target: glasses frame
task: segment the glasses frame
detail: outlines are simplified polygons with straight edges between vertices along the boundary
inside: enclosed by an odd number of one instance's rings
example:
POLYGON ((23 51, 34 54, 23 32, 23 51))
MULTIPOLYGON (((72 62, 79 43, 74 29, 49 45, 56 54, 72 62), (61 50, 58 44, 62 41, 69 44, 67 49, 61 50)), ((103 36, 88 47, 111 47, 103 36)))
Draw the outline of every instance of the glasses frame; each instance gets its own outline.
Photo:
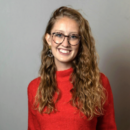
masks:
MULTIPOLYGON (((64 37, 63 41, 61 43, 57 43, 53 40, 56 44, 62 44, 64 41, 66 36, 69 44, 69 45, 74 46, 78 45, 80 42, 80 36, 78 36, 79 40, 79 42, 75 45, 71 45, 69 41, 70 37, 70 35, 66 35, 62 33, 61 33, 64 37)), ((50 35, 52 35, 52 39, 53 39, 53 35, 57 33, 55 32, 50 35)))

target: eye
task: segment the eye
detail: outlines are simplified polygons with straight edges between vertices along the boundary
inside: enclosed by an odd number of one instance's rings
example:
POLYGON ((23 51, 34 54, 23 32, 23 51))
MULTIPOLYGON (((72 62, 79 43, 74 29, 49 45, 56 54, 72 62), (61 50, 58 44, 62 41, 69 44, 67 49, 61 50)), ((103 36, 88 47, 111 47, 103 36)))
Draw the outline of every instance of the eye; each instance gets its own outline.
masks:
POLYGON ((73 39, 78 39, 78 36, 74 35, 71 35, 70 38, 73 39))
POLYGON ((55 33, 55 37, 57 37, 62 38, 63 36, 63 34, 59 33, 55 33))

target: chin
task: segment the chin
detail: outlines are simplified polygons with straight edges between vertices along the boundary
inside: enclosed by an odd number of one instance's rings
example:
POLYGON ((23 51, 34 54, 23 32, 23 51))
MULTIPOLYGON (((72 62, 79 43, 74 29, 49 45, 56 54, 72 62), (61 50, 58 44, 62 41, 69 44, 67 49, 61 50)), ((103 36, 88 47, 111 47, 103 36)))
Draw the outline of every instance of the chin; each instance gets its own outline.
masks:
POLYGON ((61 58, 63 59, 56 58, 56 61, 63 63, 69 63, 73 61, 73 59, 69 59, 61 58))
POLYGON ((59 62, 68 63, 72 62, 72 60, 59 60, 59 62))

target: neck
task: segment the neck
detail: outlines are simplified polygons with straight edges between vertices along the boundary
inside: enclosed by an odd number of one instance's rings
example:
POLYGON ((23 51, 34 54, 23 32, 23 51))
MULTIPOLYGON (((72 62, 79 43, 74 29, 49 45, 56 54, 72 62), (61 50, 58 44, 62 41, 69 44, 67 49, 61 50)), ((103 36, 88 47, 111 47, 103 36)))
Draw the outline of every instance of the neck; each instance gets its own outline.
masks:
POLYGON ((58 71, 66 70, 72 67, 71 63, 66 63, 62 62, 64 63, 59 63, 55 62, 57 70, 58 71))

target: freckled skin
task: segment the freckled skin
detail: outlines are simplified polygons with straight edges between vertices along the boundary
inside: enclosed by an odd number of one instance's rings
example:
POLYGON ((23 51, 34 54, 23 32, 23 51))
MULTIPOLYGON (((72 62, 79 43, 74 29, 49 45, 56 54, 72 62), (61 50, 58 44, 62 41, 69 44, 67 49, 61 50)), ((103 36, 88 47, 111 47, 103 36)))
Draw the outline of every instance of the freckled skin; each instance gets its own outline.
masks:
MULTIPOLYGON (((66 36, 62 44, 57 44, 52 40, 52 36, 48 34, 47 33, 46 39, 48 43, 51 47, 53 55, 54 55, 55 63, 58 69, 58 70, 65 68, 66 68, 66 69, 71 67, 72 60, 75 58, 78 52, 79 46, 79 44, 75 46, 71 46, 68 42, 67 38, 66 36), (59 52, 58 48, 66 49, 71 50, 71 53, 68 55, 63 55, 59 52)), ((58 19, 54 25, 51 31, 51 33, 56 32, 61 32, 66 35, 73 34, 78 34, 79 32, 79 27, 76 21, 67 17, 63 17, 59 19, 58 19)))

